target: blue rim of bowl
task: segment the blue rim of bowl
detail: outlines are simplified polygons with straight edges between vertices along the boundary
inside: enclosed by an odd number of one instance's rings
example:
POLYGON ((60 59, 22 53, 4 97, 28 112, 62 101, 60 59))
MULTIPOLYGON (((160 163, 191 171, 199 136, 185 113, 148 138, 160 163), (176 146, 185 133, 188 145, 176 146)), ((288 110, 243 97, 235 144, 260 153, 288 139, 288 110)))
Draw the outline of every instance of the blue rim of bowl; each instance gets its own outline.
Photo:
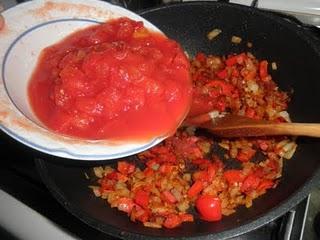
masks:
POLYGON ((94 23, 99 24, 103 23, 95 20, 87 19, 75 19, 67 18, 65 19, 58 19, 42 23, 34 26, 28 29, 21 34, 16 38, 13 41, 9 46, 5 53, 2 64, 2 68, 1 75, 3 80, 4 86, 4 88, 11 102, 15 107, 21 113, 27 118, 32 121, 31 119, 30 119, 25 115, 23 113, 15 103, 11 97, 8 90, 6 82, 5 74, 6 64, 9 56, 12 50, 19 41, 28 34, 35 30, 45 26, 48 25, 61 22, 70 22, 74 21, 94 23))
POLYGON ((72 153, 67 150, 64 148, 50 148, 50 149, 37 144, 35 144, 29 141, 25 138, 18 135, 9 129, 3 126, 0 126, 0 129, 4 132, 9 135, 16 140, 32 148, 45 153, 59 157, 66 157, 68 156, 74 158, 72 159, 81 160, 109 160, 121 158, 136 154, 137 153, 145 150, 154 146, 158 143, 160 139, 158 138, 153 139, 151 142, 138 148, 128 151, 115 154, 84 155, 72 153), (57 154, 63 152, 64 156, 57 154))
MULTIPOLYGON (((0 129, 12 137, 16 140, 32 148, 45 153, 59 157, 65 157, 74 159, 79 160, 110 160, 124 157, 132 155, 145 150, 154 146, 160 142, 161 138, 154 138, 148 143, 140 147, 135 148, 131 150, 114 154, 104 154, 94 155, 92 154, 88 155, 82 154, 78 154, 71 152, 64 148, 48 148, 38 144, 31 142, 24 137, 21 136, 12 131, 8 128, 0 124, 0 129)), ((11 102, 20 113, 26 118, 44 130, 47 130, 40 126, 30 119, 25 115, 23 113, 14 102, 10 95, 6 85, 5 73, 6 63, 11 51, 18 42, 25 36, 31 32, 37 29, 47 25, 52 24, 59 22, 69 22, 73 21, 86 22, 100 24, 103 22, 91 19, 79 18, 65 18, 63 19, 59 19, 53 20, 36 25, 32 27, 25 31, 21 34, 11 43, 9 47, 6 51, 3 59, 2 66, 2 71, 1 73, 4 85, 5 91, 11 102)))

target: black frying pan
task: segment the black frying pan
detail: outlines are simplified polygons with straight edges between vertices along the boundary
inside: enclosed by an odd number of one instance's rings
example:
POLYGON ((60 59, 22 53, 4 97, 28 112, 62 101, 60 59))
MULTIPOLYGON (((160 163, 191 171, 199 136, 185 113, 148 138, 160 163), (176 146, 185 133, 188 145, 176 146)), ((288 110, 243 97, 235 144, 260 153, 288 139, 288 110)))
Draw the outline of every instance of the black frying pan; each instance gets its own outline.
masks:
MULTIPOLYGON (((298 24, 288 19, 284 19, 270 13, 247 7, 216 2, 194 2, 167 6, 145 11, 141 14, 156 25, 170 37, 180 42, 185 49, 191 56, 200 51, 221 55, 236 52, 247 51, 246 42, 250 41, 254 44, 250 51, 258 58, 277 62, 278 70, 272 72, 273 77, 283 90, 295 89, 289 110, 293 121, 299 122, 320 122, 320 109, 318 96, 320 91, 320 49, 316 40, 298 24), (207 40, 206 33, 214 28, 220 28, 223 32, 217 39, 211 42, 207 40), (242 36, 243 44, 236 46, 229 43, 232 35, 242 36)), ((314 186, 320 182, 320 142, 316 139, 299 138, 297 152, 291 160, 286 161, 280 185, 255 201, 253 207, 248 209, 242 207, 238 209, 237 213, 223 218, 221 222, 211 223, 198 220, 193 223, 187 223, 174 230, 144 228, 141 224, 131 222, 125 214, 109 207, 104 201, 93 196, 91 191, 87 186, 91 183, 84 176, 84 172, 91 174, 92 163, 83 162, 81 166, 70 165, 70 161, 55 158, 43 160, 37 160, 37 166, 44 181, 58 201, 73 214, 94 228, 117 237, 128 239, 187 238, 225 239, 254 229, 282 215, 294 206, 308 194, 314 186)), ((95 165, 105 164, 100 162, 95 165)))

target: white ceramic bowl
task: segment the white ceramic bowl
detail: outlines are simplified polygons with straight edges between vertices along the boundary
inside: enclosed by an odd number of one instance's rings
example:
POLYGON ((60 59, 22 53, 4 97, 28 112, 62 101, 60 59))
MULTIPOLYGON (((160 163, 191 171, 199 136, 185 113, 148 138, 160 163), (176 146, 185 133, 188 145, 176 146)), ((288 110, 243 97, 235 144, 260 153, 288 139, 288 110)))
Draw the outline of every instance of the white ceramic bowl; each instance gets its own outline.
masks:
POLYGON ((1 66, 0 97, 0 126, 2 130, 15 139, 28 146, 51 155, 78 160, 103 160, 121 158, 147 149, 163 141, 163 136, 146 142, 111 142, 107 140, 89 141, 70 138, 53 133, 44 127, 34 114, 29 104, 27 89, 29 79, 36 64, 39 55, 42 49, 57 42, 71 33, 85 27, 107 21, 108 19, 126 16, 134 20, 143 21, 146 27, 155 31, 160 31, 159 29, 139 16, 123 8, 105 2, 94 0, 35 0, 18 5, 2 13, 6 21, 5 27, 0 33, 0 60, 1 66))

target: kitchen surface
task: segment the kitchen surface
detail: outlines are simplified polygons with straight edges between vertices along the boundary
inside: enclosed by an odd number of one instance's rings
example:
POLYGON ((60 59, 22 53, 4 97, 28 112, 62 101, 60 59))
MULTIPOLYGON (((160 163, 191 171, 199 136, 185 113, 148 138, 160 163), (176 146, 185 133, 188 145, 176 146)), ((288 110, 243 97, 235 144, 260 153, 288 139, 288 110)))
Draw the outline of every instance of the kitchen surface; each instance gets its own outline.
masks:
MULTIPOLYGON (((0 131, 0 142, 1 160, 3 165, 0 169, 0 239, 17 239, 36 240, 45 239, 49 240, 54 239, 64 239, 68 240, 79 239, 116 239, 100 232, 88 226, 66 211, 50 194, 42 182, 36 169, 34 159, 44 157, 41 153, 36 152, 12 139, 0 131)), ((320 239, 320 216, 317 218, 318 222, 315 222, 316 216, 320 211, 320 182, 307 198, 282 217, 250 233, 230 239, 231 240, 254 239, 265 240, 271 239, 298 240, 315 240, 320 239), (316 228, 319 234, 316 235, 316 228)), ((277 11, 292 15, 308 26, 311 25, 315 27, 311 30, 320 38, 320 1, 316 0, 261 0, 257 1, 243 0, 233 0, 229 2, 250 5, 254 2, 258 8, 277 11)), ((118 4, 128 6, 135 10, 150 7, 154 4, 159 4, 160 1, 148 1, 148 5, 141 1, 137 4, 133 4, 134 1, 109 1, 118 4)), ((0 0, 0 3, 5 10, 23 1, 7 0, 0 0)), ((168 0, 164 0, 162 4, 168 4, 173 1, 168 0)))

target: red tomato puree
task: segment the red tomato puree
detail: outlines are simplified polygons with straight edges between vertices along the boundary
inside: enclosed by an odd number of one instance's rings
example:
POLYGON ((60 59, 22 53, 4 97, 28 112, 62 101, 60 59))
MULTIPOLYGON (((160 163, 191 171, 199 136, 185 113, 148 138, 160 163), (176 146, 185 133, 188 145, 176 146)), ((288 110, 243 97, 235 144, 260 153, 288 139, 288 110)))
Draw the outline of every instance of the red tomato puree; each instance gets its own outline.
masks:
POLYGON ((144 27, 142 22, 133 21, 127 18, 120 18, 102 24, 81 30, 69 36, 60 42, 44 49, 29 84, 29 96, 32 108, 38 118, 48 128, 63 134, 80 138, 93 139, 144 140, 157 136, 170 134, 174 132, 189 110, 192 94, 192 86, 189 71, 189 62, 180 45, 161 34, 149 31, 144 27))

